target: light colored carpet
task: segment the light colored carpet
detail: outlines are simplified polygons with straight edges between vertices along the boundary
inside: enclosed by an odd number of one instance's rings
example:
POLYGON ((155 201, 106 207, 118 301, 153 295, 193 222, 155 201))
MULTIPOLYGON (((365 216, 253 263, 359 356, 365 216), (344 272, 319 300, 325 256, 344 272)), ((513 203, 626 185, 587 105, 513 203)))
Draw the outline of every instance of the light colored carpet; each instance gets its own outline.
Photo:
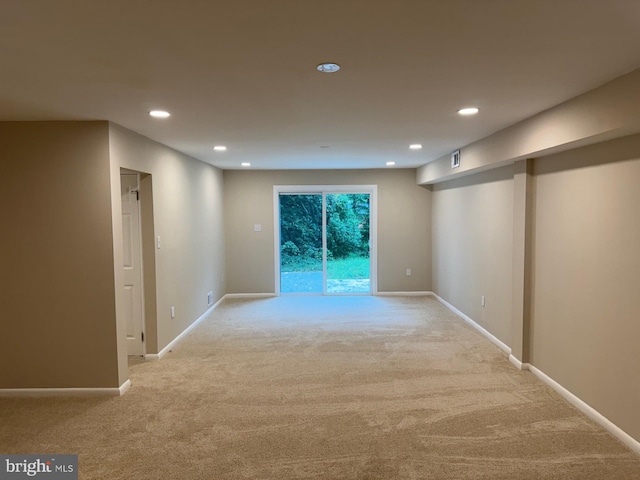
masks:
POLYGON ((503 353, 432 298, 330 297, 287 297, 259 300, 227 300, 165 358, 156 362, 137 362, 130 367, 132 388, 124 397, 105 399, 0 399, 0 453, 79 453, 81 479, 576 479, 640 479, 640 459, 527 372, 515 370, 503 353))

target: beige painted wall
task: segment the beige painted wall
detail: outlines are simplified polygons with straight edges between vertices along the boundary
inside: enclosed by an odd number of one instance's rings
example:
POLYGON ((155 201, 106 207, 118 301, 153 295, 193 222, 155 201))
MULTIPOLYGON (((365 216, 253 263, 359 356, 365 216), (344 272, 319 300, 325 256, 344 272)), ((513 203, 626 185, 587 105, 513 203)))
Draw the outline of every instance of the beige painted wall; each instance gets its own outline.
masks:
POLYGON ((391 170, 287 171, 224 171, 227 260, 227 293, 274 293, 275 287, 273 185, 378 185, 378 288, 379 292, 406 291, 425 291, 431 289, 430 213, 431 209, 431 191, 415 185, 415 170, 391 170), (254 223, 262 225, 262 232, 253 232, 254 223), (412 277, 405 276, 406 268, 412 268, 412 277))
POLYGON ((513 221, 513 165, 471 176, 434 185, 432 203, 433 291, 488 330, 508 346, 511 340, 511 304, 513 221), (486 307, 481 306, 481 295, 485 295, 486 307))
POLYGON ((124 325, 117 314, 121 277, 122 249, 119 173, 121 167, 148 173, 142 185, 143 194, 153 198, 153 204, 142 204, 143 218, 152 218, 152 229, 143 231, 144 255, 152 275, 155 265, 155 305, 147 303, 147 312, 151 318, 157 310, 157 329, 149 327, 147 353, 155 353, 166 345, 207 310, 207 292, 213 291, 215 302, 224 295, 223 179, 221 171, 117 126, 104 122, 0 122, 0 196, 5 227, 0 238, 2 261, 1 289, 3 306, 0 363, 14 367, 0 370, 0 388, 91 387, 119 387, 128 377, 124 325), (153 230, 162 237, 162 250, 153 249, 153 230), (176 306, 176 319, 170 319, 170 305, 176 306))
MULTIPOLYGON (((161 237, 161 249, 154 248, 156 278, 157 344, 152 345, 153 335, 147 345, 147 353, 157 353, 190 325, 207 310, 207 292, 213 291, 215 303, 226 293, 222 277, 225 271, 223 205, 223 175, 221 170, 187 156, 114 124, 109 125, 109 143, 113 189, 113 206, 115 258, 121 262, 122 250, 120 209, 119 182, 120 167, 150 174, 153 197, 152 213, 154 220, 155 235, 161 237), (175 305, 176 317, 171 319, 170 307, 175 305)), ((126 368, 126 354, 120 357, 120 369, 126 368)), ((144 254, 146 259, 150 253, 148 241, 144 254)), ((120 282, 120 272, 116 269, 116 283, 120 282)), ((143 234, 143 242, 148 235, 143 234)))
POLYGON ((537 160, 534 169, 535 203, 533 258, 533 299, 531 323, 531 362, 631 435, 640 441, 640 347, 640 304, 638 297, 640 290, 640 134, 537 160))
POLYGON ((513 165, 434 185, 432 202, 433 254, 433 290, 508 345, 515 336, 508 329, 513 301, 511 281, 513 272, 525 268, 531 271, 530 287, 524 294, 529 300, 524 306, 531 324, 524 324, 524 347, 529 349, 531 363, 605 416, 636 439, 640 439, 640 417, 636 414, 640 400, 640 350, 636 347, 640 333, 640 304, 636 301, 640 287, 640 216, 637 209, 640 204, 640 135, 605 142, 534 160, 531 206, 528 219, 531 223, 531 264, 513 265, 512 252, 520 238, 514 235, 513 214, 524 214, 524 206, 514 206, 513 165), (480 306, 480 297, 485 294, 487 302, 485 309, 480 306))
POLYGON ((0 236, 0 296, 2 304, 0 346, 0 388, 93 387, 118 387, 116 336, 108 145, 108 124, 104 122, 0 122, 0 204, 2 208, 2 232, 0 236))
POLYGON ((461 163, 459 168, 450 169, 450 156, 446 155, 417 169, 417 182, 421 184, 434 183, 492 168, 515 160, 542 156, 640 132, 640 117, 637 113, 636 105, 640 104, 640 68, 628 74, 621 76, 597 88, 466 146, 461 146, 461 163))

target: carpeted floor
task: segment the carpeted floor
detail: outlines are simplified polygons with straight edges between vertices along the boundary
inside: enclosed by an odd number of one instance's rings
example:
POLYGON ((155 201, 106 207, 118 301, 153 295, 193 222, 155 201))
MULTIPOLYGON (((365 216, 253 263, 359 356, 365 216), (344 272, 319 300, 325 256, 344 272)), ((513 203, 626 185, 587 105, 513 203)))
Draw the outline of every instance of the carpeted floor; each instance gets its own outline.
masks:
POLYGON ((640 479, 640 459, 530 374, 516 370, 499 350, 432 298, 332 297, 283 297, 268 300, 227 300, 164 359, 154 362, 134 362, 130 367, 131 389, 124 397, 104 399, 0 399, 0 453, 79 453, 81 479, 548 479, 640 479))

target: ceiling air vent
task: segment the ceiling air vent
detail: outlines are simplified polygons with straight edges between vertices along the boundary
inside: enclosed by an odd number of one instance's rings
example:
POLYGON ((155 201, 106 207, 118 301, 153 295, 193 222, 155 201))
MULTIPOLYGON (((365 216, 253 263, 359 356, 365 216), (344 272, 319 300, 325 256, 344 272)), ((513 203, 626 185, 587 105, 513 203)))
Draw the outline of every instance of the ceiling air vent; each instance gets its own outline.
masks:
POLYGON ((451 155, 451 168, 458 168, 460 165, 460 150, 455 150, 451 155))

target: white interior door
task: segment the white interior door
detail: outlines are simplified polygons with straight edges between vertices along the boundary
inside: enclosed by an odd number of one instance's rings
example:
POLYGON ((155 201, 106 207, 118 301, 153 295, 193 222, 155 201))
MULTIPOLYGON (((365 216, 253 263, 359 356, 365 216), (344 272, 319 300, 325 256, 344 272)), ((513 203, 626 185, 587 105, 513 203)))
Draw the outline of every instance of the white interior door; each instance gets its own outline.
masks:
POLYGON ((124 305, 123 313, 126 319, 126 331, 128 355, 144 355, 144 331, 141 247, 140 214, 138 198, 138 174, 121 174, 122 231, 123 237, 124 305))

